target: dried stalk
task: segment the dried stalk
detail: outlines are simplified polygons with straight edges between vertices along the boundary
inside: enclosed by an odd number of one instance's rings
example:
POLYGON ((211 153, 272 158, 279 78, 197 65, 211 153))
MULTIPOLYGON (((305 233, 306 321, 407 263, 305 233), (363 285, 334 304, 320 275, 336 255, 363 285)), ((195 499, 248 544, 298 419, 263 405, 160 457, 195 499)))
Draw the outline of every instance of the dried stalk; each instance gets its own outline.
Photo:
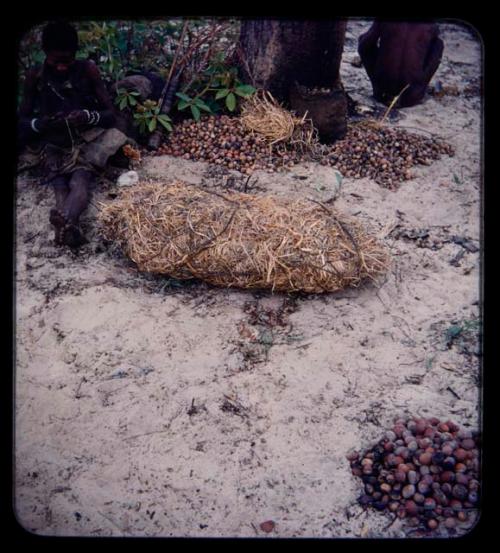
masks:
POLYGON ((198 278, 219 286, 247 288, 268 288, 286 291, 322 292, 339 290, 347 286, 357 286, 365 279, 373 280, 387 270, 390 258, 385 249, 352 218, 347 218, 317 202, 301 199, 294 200, 269 196, 258 196, 235 192, 218 193, 180 182, 166 184, 142 184, 122 192, 120 198, 111 203, 101 205, 100 218, 103 236, 117 242, 142 271, 164 274, 180 279, 198 278))

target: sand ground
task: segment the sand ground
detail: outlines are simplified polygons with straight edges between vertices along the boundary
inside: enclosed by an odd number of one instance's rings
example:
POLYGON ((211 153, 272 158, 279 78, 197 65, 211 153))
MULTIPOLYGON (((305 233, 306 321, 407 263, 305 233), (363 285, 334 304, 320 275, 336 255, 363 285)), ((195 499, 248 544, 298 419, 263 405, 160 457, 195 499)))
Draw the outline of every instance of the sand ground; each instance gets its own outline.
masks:
MULTIPOLYGON (((445 49, 443 61, 433 80, 456 86, 460 94, 429 98, 421 105, 400 111, 394 123, 413 132, 433 133, 453 144, 456 154, 417 168, 414 178, 392 192, 367 179, 344 179, 339 189, 334 170, 310 162, 282 175, 257 172, 254 191, 306 195, 322 199, 334 196, 337 208, 360 218, 390 249, 394 263, 384 282, 334 294, 296 296, 215 288, 201 283, 184 284, 138 273, 133 264, 94 236, 97 202, 110 200, 117 187, 111 182, 99 183, 83 222, 92 241, 77 255, 54 246, 47 215, 53 202, 51 192, 29 177, 18 178, 16 220, 15 505, 19 523, 35 534, 72 536, 407 537, 409 528, 385 515, 363 510, 356 502, 362 486, 351 474, 346 452, 370 447, 397 416, 416 415, 449 418, 466 428, 477 429, 481 420, 480 359, 477 336, 480 323, 481 153, 481 97, 476 85, 481 76, 481 42, 469 29, 454 23, 441 23, 445 49), (266 519, 276 523, 270 535, 258 527, 266 519), (457 339, 449 329, 459 326, 463 330, 457 339)), ((164 156, 144 160, 139 170, 143 178, 165 180, 179 178, 209 186, 238 187, 243 181, 237 173, 219 173, 207 165, 164 156)), ((370 83, 363 68, 353 67, 357 38, 368 23, 350 21, 342 66, 343 84, 356 101, 373 107, 370 83)))

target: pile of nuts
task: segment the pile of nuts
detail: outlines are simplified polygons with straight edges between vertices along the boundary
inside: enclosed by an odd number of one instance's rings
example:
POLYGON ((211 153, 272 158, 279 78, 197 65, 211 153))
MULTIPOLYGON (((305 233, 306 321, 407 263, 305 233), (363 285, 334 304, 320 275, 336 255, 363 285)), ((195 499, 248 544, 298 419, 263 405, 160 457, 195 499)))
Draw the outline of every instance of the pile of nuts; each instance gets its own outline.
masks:
POLYGON ((285 152, 281 149, 270 145, 261 137, 245 130, 239 118, 224 116, 210 116, 202 119, 198 122, 191 120, 185 120, 176 126, 169 135, 166 142, 158 149, 156 153, 183 157, 185 159, 197 160, 225 166, 229 169, 237 170, 243 173, 250 174, 257 169, 262 169, 271 172, 287 167, 291 167, 300 160, 293 152, 285 152))
POLYGON ((350 126, 345 138, 334 143, 326 155, 326 159, 319 161, 324 165, 334 165, 346 178, 370 178, 382 186, 391 189, 396 189, 399 182, 413 178, 411 168, 417 164, 430 165, 433 160, 438 159, 443 155, 454 156, 453 147, 443 141, 435 138, 429 138, 408 132, 401 128, 382 126, 378 127, 360 124, 350 126))
POLYGON ((427 531, 443 528, 453 534, 458 523, 472 522, 470 515, 477 512, 480 485, 478 480, 479 466, 478 436, 470 431, 462 430, 452 421, 441 422, 436 418, 412 418, 407 420, 397 419, 394 425, 374 447, 360 455, 354 451, 347 455, 353 474, 363 480, 364 492, 357 501, 363 506, 370 506, 380 511, 389 511, 400 519, 405 519, 411 527, 421 527, 427 531))
POLYGON ((246 131, 238 117, 222 116, 206 116, 199 121, 186 120, 176 125, 164 144, 156 151, 158 155, 166 154, 220 165, 248 174, 257 169, 273 172, 293 167, 297 163, 314 160, 324 165, 334 166, 347 178, 371 178, 384 187, 395 189, 401 181, 413 178, 410 168, 418 164, 428 165, 443 154, 453 156, 454 152, 451 146, 440 140, 409 133, 403 129, 360 124, 349 126, 346 137, 328 146, 319 145, 313 153, 290 144, 285 147, 281 144, 269 145, 261 136, 246 131))

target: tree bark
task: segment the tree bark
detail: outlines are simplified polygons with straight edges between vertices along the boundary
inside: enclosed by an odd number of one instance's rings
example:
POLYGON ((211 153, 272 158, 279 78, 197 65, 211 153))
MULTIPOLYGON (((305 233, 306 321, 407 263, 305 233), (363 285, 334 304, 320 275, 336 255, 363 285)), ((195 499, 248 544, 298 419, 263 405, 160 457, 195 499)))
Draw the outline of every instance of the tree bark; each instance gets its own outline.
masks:
MULTIPOLYGON (((341 83, 339 72, 345 37, 346 21, 342 20, 293 20, 263 19, 242 21, 240 39, 240 51, 242 55, 242 70, 246 81, 257 87, 267 89, 280 101, 300 113, 301 109, 294 100, 298 94, 291 93, 297 84, 303 89, 328 89, 335 92, 329 101, 332 107, 329 111, 336 113, 335 132, 330 132, 324 122, 314 121, 319 127, 320 135, 328 141, 340 137, 346 122, 347 113, 345 97, 341 83)), ((324 95, 320 101, 325 102, 324 95)))

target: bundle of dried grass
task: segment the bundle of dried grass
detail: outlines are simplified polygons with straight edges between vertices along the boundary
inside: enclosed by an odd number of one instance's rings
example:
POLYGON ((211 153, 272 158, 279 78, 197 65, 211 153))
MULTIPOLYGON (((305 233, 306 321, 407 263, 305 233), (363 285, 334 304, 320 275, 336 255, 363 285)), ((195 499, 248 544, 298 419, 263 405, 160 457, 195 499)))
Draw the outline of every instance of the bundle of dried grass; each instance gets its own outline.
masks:
POLYGON ((389 256, 373 237, 369 236, 356 221, 346 219, 315 200, 301 199, 297 200, 232 192, 218 193, 180 182, 174 182, 168 185, 144 183, 125 191, 113 203, 101 205, 100 218, 103 234, 106 239, 117 242, 142 271, 163 274, 179 279, 199 278, 218 286, 246 288, 269 288, 282 291, 302 291, 315 293, 339 290, 347 286, 356 286, 366 278, 374 279, 388 268, 389 256))
POLYGON ((307 118, 307 113, 302 117, 298 117, 281 106, 269 91, 259 91, 246 101, 241 108, 241 122, 246 129, 260 135, 272 145, 279 143, 301 144, 311 147, 317 140, 317 135, 311 120, 307 118))

